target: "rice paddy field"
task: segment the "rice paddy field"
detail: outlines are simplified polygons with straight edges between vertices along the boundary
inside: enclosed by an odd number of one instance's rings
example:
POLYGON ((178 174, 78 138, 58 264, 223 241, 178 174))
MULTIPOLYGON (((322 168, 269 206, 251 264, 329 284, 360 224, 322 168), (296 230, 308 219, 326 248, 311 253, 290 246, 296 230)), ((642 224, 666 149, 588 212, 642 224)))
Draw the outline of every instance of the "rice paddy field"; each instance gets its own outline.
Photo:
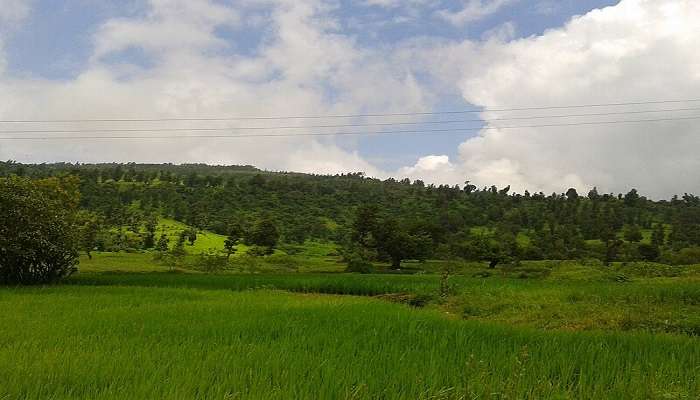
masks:
POLYGON ((60 286, 0 289, 0 399, 696 399, 700 398, 700 283, 695 269, 650 273, 648 268, 619 267, 613 274, 597 274, 588 266, 560 265, 545 273, 534 273, 534 266, 522 267, 531 274, 523 279, 523 271, 492 275, 463 273, 449 277, 447 294, 439 274, 424 273, 411 275, 319 273, 222 273, 170 272, 143 266, 109 272, 108 268, 79 273, 60 286))

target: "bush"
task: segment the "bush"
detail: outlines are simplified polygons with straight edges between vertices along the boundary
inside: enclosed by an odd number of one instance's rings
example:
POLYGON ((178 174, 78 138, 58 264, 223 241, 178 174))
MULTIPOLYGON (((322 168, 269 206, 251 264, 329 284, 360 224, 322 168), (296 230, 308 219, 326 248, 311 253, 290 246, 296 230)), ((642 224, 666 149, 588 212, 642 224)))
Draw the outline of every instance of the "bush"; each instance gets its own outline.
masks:
POLYGON ((198 257, 194 267, 198 270, 209 273, 219 272, 225 270, 228 265, 228 261, 226 255, 222 254, 218 251, 214 249, 210 249, 209 251, 201 253, 198 257))
POLYGON ((0 284, 38 284, 54 282, 71 274, 75 269, 78 259, 78 241, 75 220, 79 196, 77 178, 31 180, 27 178, 12 177, 0 179, 0 247, 0 284))
POLYGON ((700 247, 690 247, 686 248, 683 248, 675 252, 669 251, 664 253, 662 259, 665 262, 675 265, 689 265, 696 264, 700 263, 700 247))
POLYGON ((643 243, 638 245, 638 252, 641 258, 646 261, 655 261, 659 258, 660 254, 659 248, 650 244, 643 243))
POLYGON ((274 248, 269 247, 265 246, 260 246, 254 245, 249 248, 247 254, 256 257, 260 257, 270 255, 274 253, 274 248))
POLYGON ((358 252, 351 252, 345 256, 347 264, 346 272, 349 272, 366 274, 373 273, 374 269, 373 265, 367 260, 358 252))

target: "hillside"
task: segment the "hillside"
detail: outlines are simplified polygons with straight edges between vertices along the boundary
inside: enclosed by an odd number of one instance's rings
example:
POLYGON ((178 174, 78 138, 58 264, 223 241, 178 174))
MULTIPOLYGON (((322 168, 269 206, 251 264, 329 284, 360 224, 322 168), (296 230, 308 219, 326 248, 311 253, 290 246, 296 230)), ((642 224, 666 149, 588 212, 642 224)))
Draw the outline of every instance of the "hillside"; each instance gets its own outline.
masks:
MULTIPOLYGON (((249 231, 259 219, 270 219, 276 226, 283 244, 303 244, 306 240, 332 242, 347 248, 357 239, 358 218, 368 218, 364 223, 375 227, 374 235, 390 235, 377 231, 379 226, 391 226, 391 230, 407 234, 401 241, 412 241, 430 248, 429 253, 418 255, 416 249, 404 251, 406 258, 460 258, 470 260, 519 260, 596 258, 606 262, 643 260, 679 264, 700 262, 700 199, 692 194, 659 201, 647 199, 632 189, 626 194, 601 194, 594 189, 584 196, 569 188, 560 194, 512 193, 507 188, 464 186, 434 186, 418 181, 367 178, 360 174, 326 176, 262 171, 250 166, 235 166, 124 164, 54 164, 28 165, 9 162, 0 164, 0 175, 17 174, 34 178, 71 175, 80 177, 81 207, 99 216, 112 231, 131 226, 134 233, 142 234, 144 221, 153 215, 171 224, 170 236, 187 225, 202 231, 194 249, 195 253, 212 248, 220 248, 233 225, 249 231)), ((389 260, 390 250, 376 247, 376 261, 389 260)), ((143 246, 138 239, 129 246, 135 249, 143 246)))

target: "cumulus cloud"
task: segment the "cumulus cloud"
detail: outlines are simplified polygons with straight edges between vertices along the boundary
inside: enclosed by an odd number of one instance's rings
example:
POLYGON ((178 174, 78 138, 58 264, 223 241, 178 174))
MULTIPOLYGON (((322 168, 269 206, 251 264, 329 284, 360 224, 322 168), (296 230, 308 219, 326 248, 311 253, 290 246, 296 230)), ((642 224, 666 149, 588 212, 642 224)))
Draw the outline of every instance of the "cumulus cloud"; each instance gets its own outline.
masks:
POLYGON ((457 11, 443 10, 438 11, 437 15, 447 21, 456 26, 462 26, 468 23, 480 20, 491 15, 496 13, 505 7, 513 3, 518 0, 468 0, 461 9, 457 11))
MULTIPOLYGON (((456 77, 464 99, 473 104, 494 109, 522 106, 585 104, 644 100, 695 99, 700 89, 700 55, 696 50, 700 29, 700 3, 689 0, 623 0, 616 6, 594 11, 574 19, 562 28, 548 31, 541 36, 514 40, 507 43, 490 42, 483 44, 469 42, 445 45, 436 51, 444 65, 461 65, 457 72, 448 70, 444 76, 456 77)), ((604 190, 622 191, 634 186, 656 197, 687 191, 700 191, 697 173, 700 163, 696 150, 700 144, 696 120, 668 122, 553 128, 493 129, 505 124, 492 123, 489 129, 459 146, 460 160, 445 169, 445 176, 451 176, 455 167, 469 178, 482 184, 512 185, 517 190, 561 191, 571 186, 583 189, 596 185, 604 190)), ((518 115, 514 113, 483 112, 486 119, 518 115)), ((644 107, 608 108, 602 111, 640 110, 644 107)), ((661 115, 686 117, 697 113, 685 112, 661 115)), ((643 115, 611 119, 651 118, 643 115)), ((582 119, 570 118, 562 122, 576 122, 582 119)), ((656 105, 645 109, 669 108, 656 105)))
MULTIPOLYGON (((352 38, 339 33, 330 8, 324 1, 248 0, 235 10, 219 2, 202 0, 151 0, 146 15, 105 21, 94 37, 95 49, 89 65, 74 79, 59 81, 19 79, 0 75, 0 116, 23 119, 67 119, 209 116, 255 116, 353 114, 368 110, 377 111, 420 110, 431 106, 409 70, 393 64, 382 51, 358 47, 352 38), (265 38, 252 55, 216 51, 231 41, 235 41, 242 11, 259 13, 268 28, 265 38), (134 48, 149 61, 145 64, 114 56, 134 48), (218 33, 223 26, 232 29, 232 35, 224 40, 218 33)), ((330 138, 318 139, 306 136, 275 138, 181 138, 157 139, 162 133, 152 133, 153 139, 115 140, 106 139, 51 142, 0 142, 0 158, 24 161, 73 161, 202 162, 228 164, 253 164, 264 168, 326 173, 362 171, 379 176, 381 172, 330 138)), ((85 130, 110 128, 161 127, 185 129, 177 135, 199 134, 187 128, 205 126, 203 122, 133 123, 92 123, 61 124, 60 128, 85 130)), ((286 125, 305 125, 306 121, 229 121, 207 123, 206 127, 235 129, 243 127, 286 125)), ((23 125, 28 129, 46 129, 46 125, 23 125)))
POLYGON ((20 22, 27 17, 30 11, 30 0, 3 0, 3 1, 0 7, 0 26, 19 23, 20 22))

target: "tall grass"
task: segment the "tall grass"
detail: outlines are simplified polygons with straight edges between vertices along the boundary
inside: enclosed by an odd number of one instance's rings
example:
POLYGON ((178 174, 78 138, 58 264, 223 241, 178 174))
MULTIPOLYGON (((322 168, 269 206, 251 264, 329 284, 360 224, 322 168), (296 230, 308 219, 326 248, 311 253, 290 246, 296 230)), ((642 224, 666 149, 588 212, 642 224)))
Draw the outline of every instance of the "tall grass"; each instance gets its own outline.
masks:
POLYGON ((226 274, 218 275, 167 273, 143 273, 139 274, 82 274, 71 278, 70 283, 81 285, 110 285, 218 289, 238 291, 254 289, 277 289, 305 293, 341 294, 367 296, 390 294, 410 294, 408 298, 398 298, 412 304, 441 303, 441 308, 463 318, 482 321, 494 321, 508 324, 548 329, 587 330, 595 329, 676 333, 700 336, 700 286, 694 280, 676 279, 653 279, 623 283, 608 281, 597 282, 526 279, 451 277, 449 282, 451 297, 445 301, 438 297, 441 277, 433 275, 286 274, 226 274))
MULTIPOLYGON (((242 291, 172 288, 66 286, 49 288, 0 289, 0 399, 200 399, 537 399, 548 398, 605 399, 682 399, 699 397, 700 342, 686 337, 666 337, 638 334, 545 332, 446 319, 436 311, 418 310, 369 298, 309 295, 267 291, 242 291)), ((428 280, 399 277, 407 285, 433 284, 428 280)), ((379 291, 384 285, 378 279, 369 290, 379 291)), ((304 285, 318 284, 320 277, 309 277, 304 285)), ((155 277, 139 276, 142 284, 155 277)))

